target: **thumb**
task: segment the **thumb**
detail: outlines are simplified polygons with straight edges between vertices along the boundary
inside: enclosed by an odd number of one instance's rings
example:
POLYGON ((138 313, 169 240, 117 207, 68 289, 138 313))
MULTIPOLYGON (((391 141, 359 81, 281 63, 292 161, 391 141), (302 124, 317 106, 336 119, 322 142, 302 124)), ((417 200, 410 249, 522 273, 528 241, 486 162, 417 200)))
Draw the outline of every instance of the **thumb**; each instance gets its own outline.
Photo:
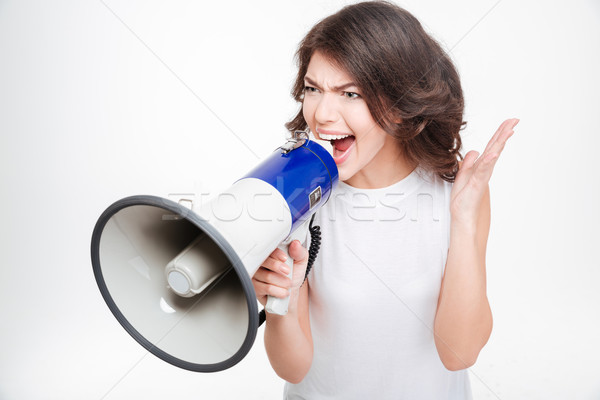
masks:
POLYGON ((308 258, 308 252, 306 248, 302 246, 299 240, 294 240, 289 246, 288 250, 289 254, 294 260, 295 264, 299 263, 302 264, 307 262, 308 258))
POLYGON ((461 168, 462 169, 470 169, 478 158, 480 153, 474 150, 472 150, 468 152, 464 158, 461 168))
POLYGON ((458 172, 454 180, 462 180, 464 176, 468 177, 470 175, 471 171, 470 171, 479 156, 479 154, 477 151, 471 150, 465 156, 459 166, 458 172))
POLYGON ((301 244, 298 240, 294 240, 288 247, 288 253, 294 261, 293 271, 292 282, 293 287, 300 287, 305 279, 306 271, 308 260, 308 252, 301 244))

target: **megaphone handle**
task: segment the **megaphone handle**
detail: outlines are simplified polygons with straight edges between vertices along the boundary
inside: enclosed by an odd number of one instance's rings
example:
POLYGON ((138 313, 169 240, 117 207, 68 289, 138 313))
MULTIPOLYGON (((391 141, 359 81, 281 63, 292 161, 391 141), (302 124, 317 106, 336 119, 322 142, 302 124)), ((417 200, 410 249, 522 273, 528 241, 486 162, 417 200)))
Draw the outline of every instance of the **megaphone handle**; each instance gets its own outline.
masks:
MULTIPOLYGON (((306 220, 303 224, 292 232, 289 237, 281 243, 278 247, 280 249, 284 252, 287 257, 286 259, 286 263, 290 270, 289 274, 287 276, 292 280, 293 272, 293 263, 294 261, 289 254, 289 245, 294 240, 300 240, 300 242, 304 242, 307 237, 310 221, 306 220)), ((270 296, 268 296, 267 302, 265 309, 267 312, 280 315, 286 315, 288 311, 289 300, 289 296, 283 299, 270 296)))
MULTIPOLYGON (((271 296, 268 296, 267 303, 265 307, 266 311, 273 314, 286 315, 288 311, 289 299, 290 299, 289 295, 285 298, 279 298, 271 296)), ((287 241, 277 247, 285 253, 287 257, 285 261, 290 270, 288 278, 292 279, 293 271, 293 265, 294 261, 293 258, 289 256, 288 249, 289 243, 288 245, 287 241)))

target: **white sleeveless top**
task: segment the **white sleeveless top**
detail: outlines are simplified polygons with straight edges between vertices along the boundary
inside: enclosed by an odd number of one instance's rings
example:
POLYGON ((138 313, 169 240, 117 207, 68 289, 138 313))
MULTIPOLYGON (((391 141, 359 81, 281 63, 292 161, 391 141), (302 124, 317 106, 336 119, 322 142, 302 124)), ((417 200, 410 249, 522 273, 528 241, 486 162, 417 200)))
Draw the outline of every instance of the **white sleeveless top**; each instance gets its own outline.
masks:
POLYGON ((310 371, 300 384, 286 384, 284 398, 313 400, 328 399, 406 399, 415 400, 472 399, 467 370, 453 372, 446 369, 440 361, 433 339, 434 318, 449 244, 450 213, 449 208, 451 184, 417 167, 407 178, 388 187, 379 189, 356 189, 341 181, 327 203, 317 213, 315 223, 321 226, 322 236, 321 248, 309 277, 309 312, 314 345, 314 356, 310 371))

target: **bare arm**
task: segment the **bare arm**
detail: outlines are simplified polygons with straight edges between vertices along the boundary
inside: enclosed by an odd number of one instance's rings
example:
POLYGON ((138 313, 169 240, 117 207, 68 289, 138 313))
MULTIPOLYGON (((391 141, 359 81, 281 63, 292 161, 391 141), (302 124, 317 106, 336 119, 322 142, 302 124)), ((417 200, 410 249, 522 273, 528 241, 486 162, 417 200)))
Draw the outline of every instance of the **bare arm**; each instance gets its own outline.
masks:
POLYGON ((297 240, 290 245, 289 252, 294 261, 294 273, 291 281, 286 277, 285 264, 282 258, 283 252, 275 250, 253 277, 253 283, 260 303, 265 304, 267 295, 283 298, 288 294, 287 289, 291 288, 290 300, 287 314, 283 316, 267 313, 265 332, 264 337, 266 350, 271 364, 276 373, 283 379, 292 383, 299 383, 304 377, 310 368, 312 361, 313 345, 309 319, 308 306, 309 287, 307 282, 302 285, 308 258, 308 253, 297 240))
POLYGON ((451 210, 450 245, 434 325, 434 337, 439 356, 446 368, 453 370, 465 369, 474 364, 481 350, 489 338, 492 328, 492 315, 486 292, 486 284, 485 255, 490 223, 490 201, 488 185, 494 166, 518 120, 514 119, 504 122, 492 138, 481 156, 476 152, 467 153, 455 180, 451 196, 451 210))
POLYGON ((434 328, 436 346, 441 360, 448 370, 458 370, 468 368, 474 364, 480 351, 487 342, 492 330, 492 315, 486 292, 485 251, 489 229, 490 218, 489 205, 489 191, 483 201, 481 213, 475 230, 469 230, 451 225, 450 246, 445 271, 439 298, 434 328))

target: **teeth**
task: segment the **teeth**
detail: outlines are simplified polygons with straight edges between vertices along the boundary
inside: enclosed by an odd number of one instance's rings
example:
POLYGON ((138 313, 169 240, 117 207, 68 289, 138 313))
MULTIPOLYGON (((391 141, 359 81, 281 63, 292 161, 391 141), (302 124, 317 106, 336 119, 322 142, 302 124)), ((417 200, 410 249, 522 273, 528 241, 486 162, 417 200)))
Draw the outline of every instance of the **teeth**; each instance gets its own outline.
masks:
POLYGON ((324 140, 336 140, 345 138, 351 135, 331 135, 327 134, 319 133, 319 137, 324 140))

